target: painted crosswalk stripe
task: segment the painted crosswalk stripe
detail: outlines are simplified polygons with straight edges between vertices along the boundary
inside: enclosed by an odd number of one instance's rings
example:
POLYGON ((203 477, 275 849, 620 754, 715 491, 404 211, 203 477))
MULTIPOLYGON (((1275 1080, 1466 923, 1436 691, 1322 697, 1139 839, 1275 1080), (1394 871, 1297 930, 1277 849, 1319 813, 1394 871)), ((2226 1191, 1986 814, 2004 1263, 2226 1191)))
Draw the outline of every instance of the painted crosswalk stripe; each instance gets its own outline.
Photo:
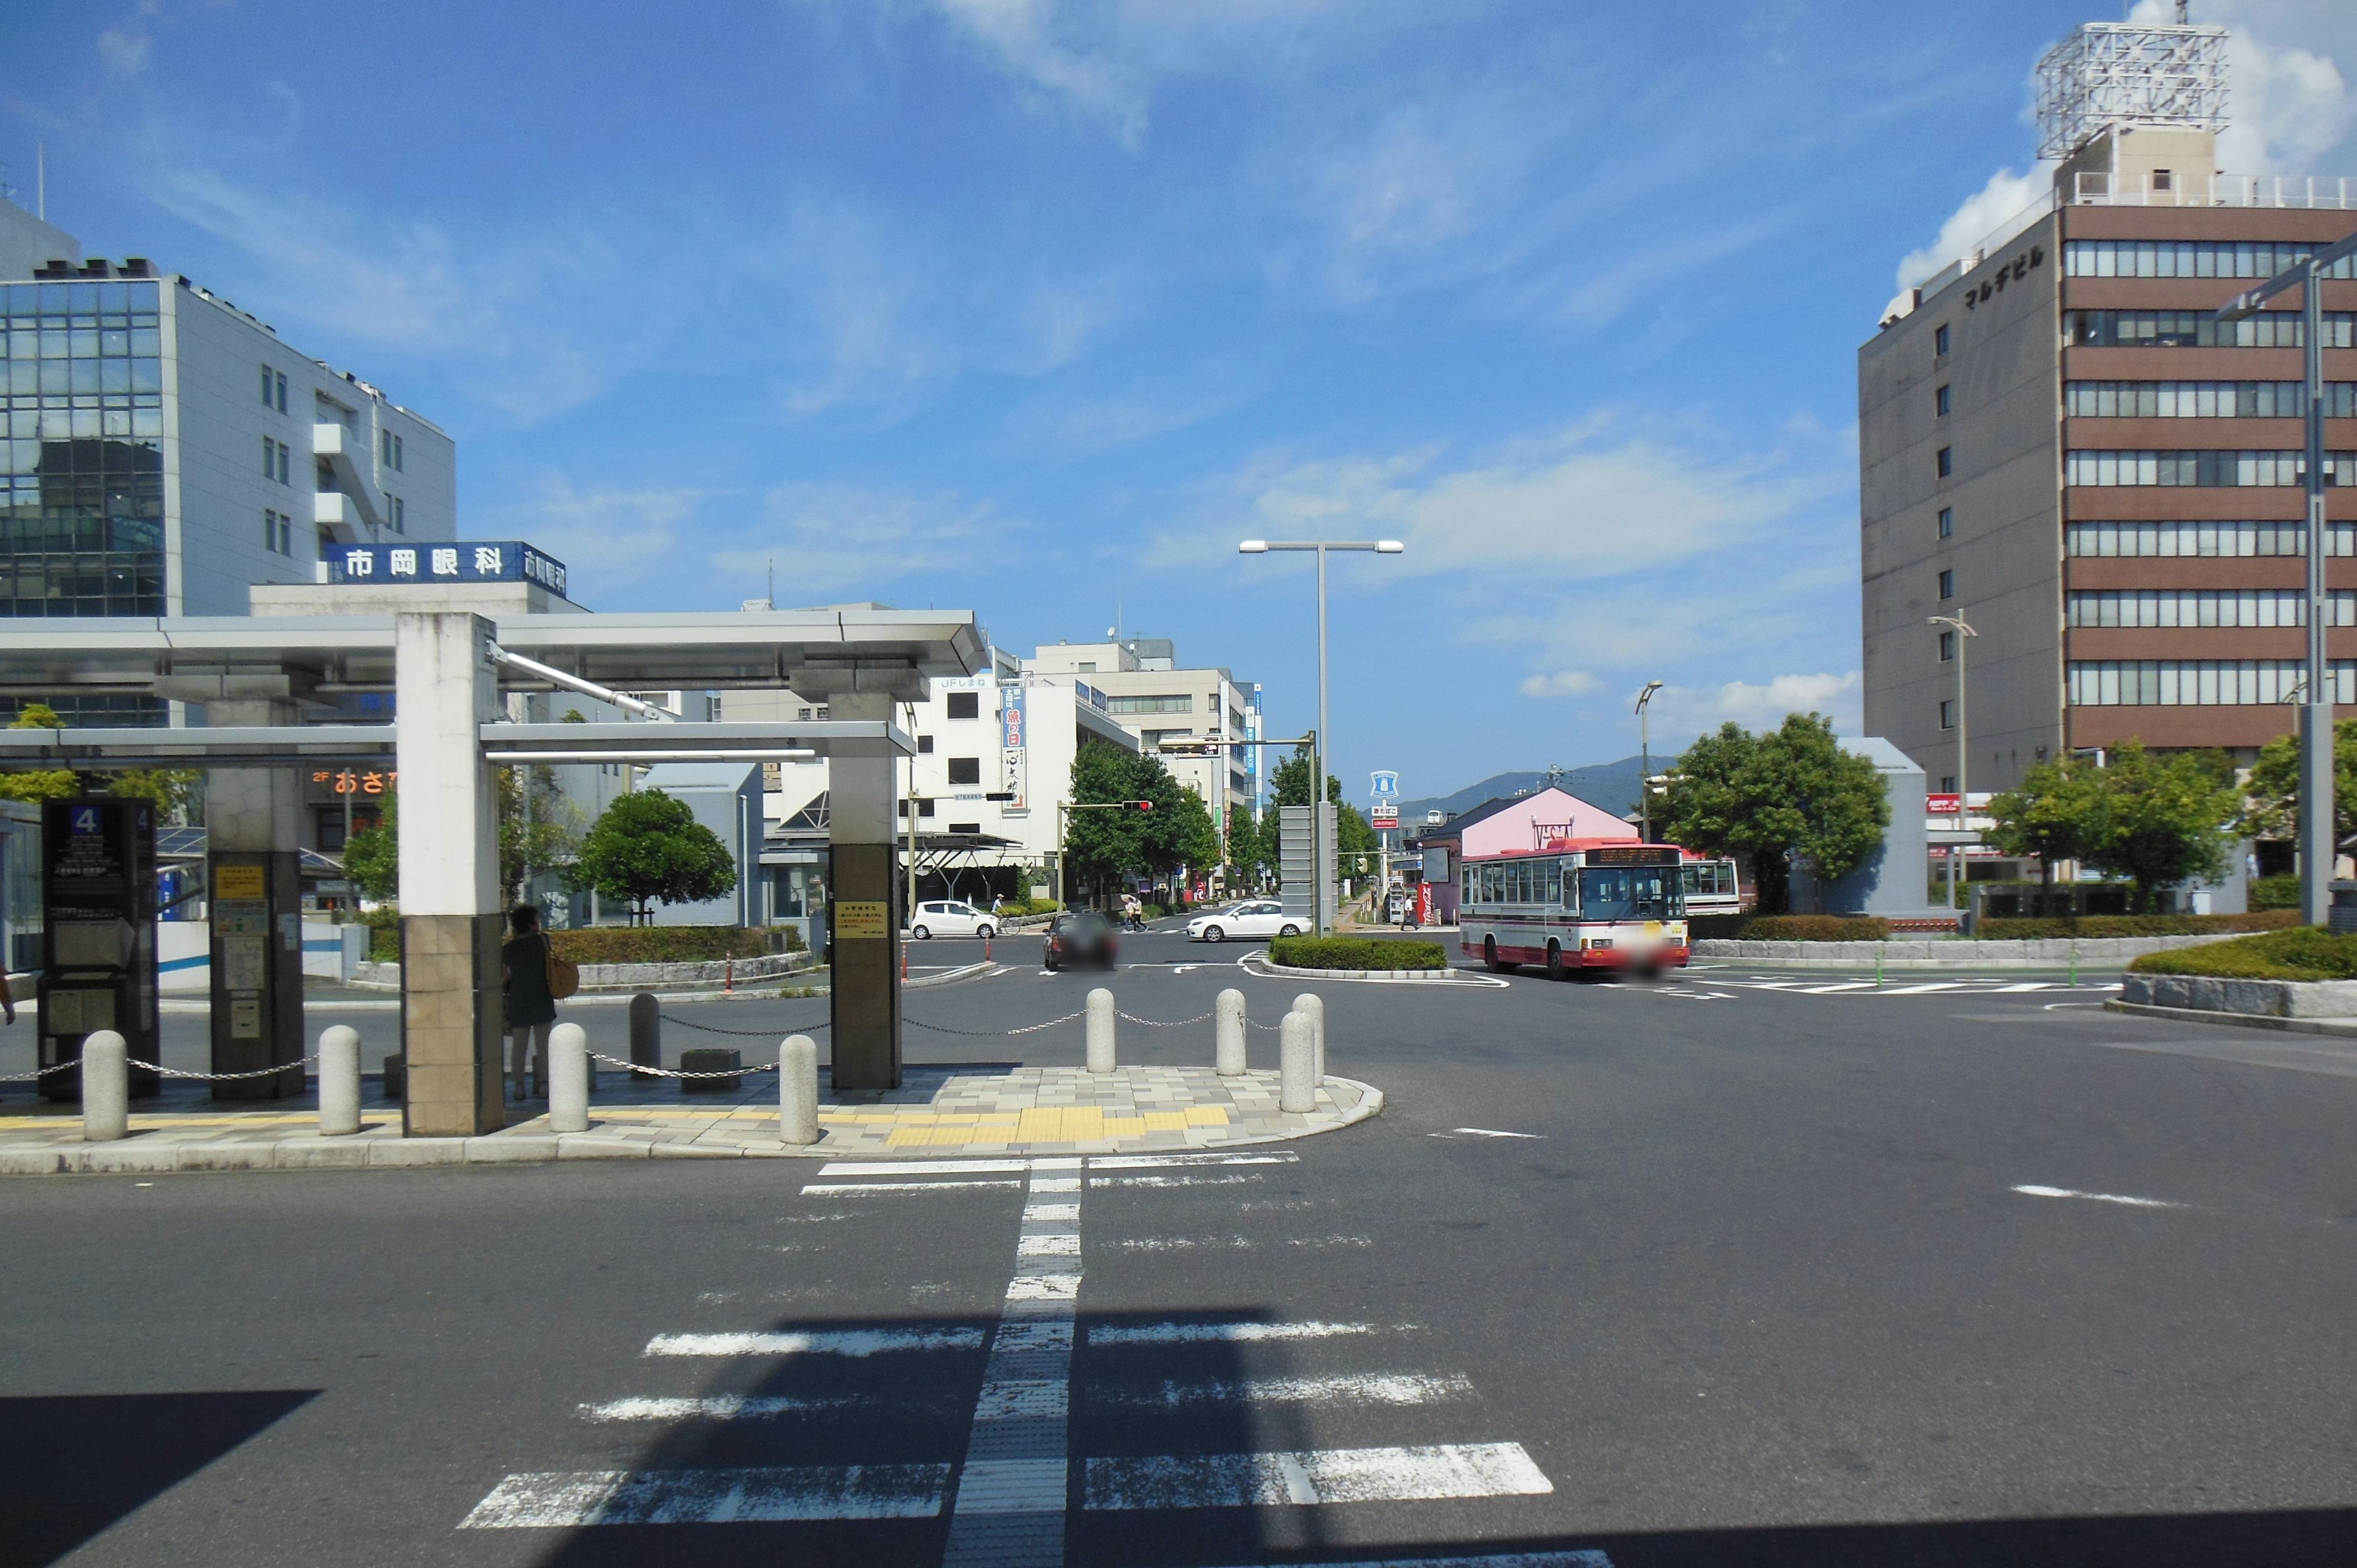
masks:
POLYGON ((651 1340, 641 1354, 646 1357, 677 1357, 698 1358, 748 1356, 828 1355, 859 1359, 889 1352, 978 1349, 985 1337, 979 1327, 926 1327, 920 1328, 828 1331, 778 1331, 661 1335, 651 1340))
POLYGON ((1087 1161, 1090 1171, 1127 1170, 1209 1165, 1254 1165, 1298 1163, 1299 1155, 1291 1150, 1232 1154, 1211 1153, 1092 1156, 1087 1161))
POLYGON ((884 1181, 814 1184, 803 1186, 800 1192, 804 1196, 826 1196, 890 1194, 980 1189, 1019 1189, 1025 1185, 1020 1177, 965 1180, 947 1179, 931 1181, 894 1182, 884 1181))
POLYGON ((1475 1498, 1552 1493, 1554 1486, 1517 1443, 1495 1443, 1202 1455, 1091 1458, 1084 1467, 1084 1505, 1091 1509, 1195 1509, 1475 1498))
POLYGON ((1961 981, 1923 983, 1887 988, 1882 993, 1889 995, 1905 995, 1953 991, 1964 984, 1976 983, 1961 981))
POLYGON ((1091 1347, 1199 1343, 1236 1343, 1296 1341, 1371 1334, 1376 1331, 1376 1326, 1364 1323, 1297 1322, 1166 1322, 1091 1326, 1086 1337, 1091 1347))
POLYGON ((1833 994, 1865 989, 1874 989, 1878 983, 1870 981, 1857 981, 1802 987, 1803 993, 1813 994, 1833 994))
POLYGON ((570 1528, 615 1524, 672 1524, 923 1518, 940 1512, 950 1470, 946 1464, 888 1464, 849 1466, 531 1473, 507 1476, 460 1523, 466 1529, 570 1528))
POLYGON ((759 1396, 722 1395, 697 1397, 634 1396, 596 1403, 582 1403, 577 1409, 584 1419, 597 1423, 768 1420, 802 1414, 877 1405, 885 1402, 871 1395, 851 1394, 837 1396, 759 1396))
POLYGON ((2137 1208, 2175 1208, 2186 1207, 2181 1203, 2139 1197, 2069 1189, 2040 1185, 2016 1185, 2009 1189, 2015 1193, 2040 1197, 2087 1200, 2137 1208))
POLYGON ((978 1568, 1060 1563, 1064 1556, 1071 1366, 1081 1273, 1081 1181, 1078 1159, 1037 1162, 1018 1233, 1015 1273, 1009 1281, 975 1408, 942 1557, 943 1568, 978 1568))
POLYGON ((1211 1380, 1193 1382, 1167 1380, 1151 1389, 1101 1389, 1091 1396, 1109 1402, 1177 1408, 1198 1403, 1265 1404, 1417 1405, 1471 1397, 1474 1391, 1469 1380, 1461 1374, 1366 1373, 1353 1374, 1211 1380))
POLYGON ((1261 1173, 1222 1173, 1196 1175, 1152 1174, 1127 1176, 1091 1176, 1088 1185, 1093 1187, 1135 1187, 1172 1188, 1203 1186, 1235 1185, 1263 1182, 1265 1178, 1261 1173))

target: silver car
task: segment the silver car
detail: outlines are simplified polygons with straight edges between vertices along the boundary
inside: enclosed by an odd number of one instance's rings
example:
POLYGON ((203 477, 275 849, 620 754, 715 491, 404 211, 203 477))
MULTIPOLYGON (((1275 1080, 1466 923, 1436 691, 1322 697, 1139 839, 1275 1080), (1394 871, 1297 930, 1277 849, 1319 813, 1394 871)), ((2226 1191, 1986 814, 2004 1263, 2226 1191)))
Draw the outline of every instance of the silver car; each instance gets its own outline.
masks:
POLYGON ((909 933, 915 940, 926 940, 935 936, 990 938, 995 935, 997 920, 988 913, 961 901, 950 900, 931 900, 919 903, 909 933))
POLYGON ((1240 902, 1226 909, 1191 918, 1186 929, 1189 941, 1221 942, 1234 937, 1246 939, 1299 935, 1304 929, 1298 918, 1286 916, 1280 901, 1273 899, 1252 899, 1240 902))

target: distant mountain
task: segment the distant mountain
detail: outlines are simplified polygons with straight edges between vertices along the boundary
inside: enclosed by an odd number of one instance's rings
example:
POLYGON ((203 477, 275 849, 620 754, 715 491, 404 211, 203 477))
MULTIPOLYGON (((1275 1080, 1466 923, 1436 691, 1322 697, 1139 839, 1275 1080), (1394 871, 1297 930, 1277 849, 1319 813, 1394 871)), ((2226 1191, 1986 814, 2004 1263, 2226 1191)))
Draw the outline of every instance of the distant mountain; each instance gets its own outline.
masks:
MULTIPOLYGON (((1640 757, 1632 756, 1616 761, 1566 769, 1555 782, 1568 792, 1619 815, 1636 810, 1643 765, 1640 757)), ((1545 787, 1550 781, 1544 769, 1496 775, 1448 795, 1400 801, 1402 826, 1412 833, 1424 826, 1427 811, 1437 810, 1452 815, 1461 813, 1493 799, 1508 798, 1545 787)), ((1664 765, 1665 757, 1655 757, 1656 770, 1664 765)))

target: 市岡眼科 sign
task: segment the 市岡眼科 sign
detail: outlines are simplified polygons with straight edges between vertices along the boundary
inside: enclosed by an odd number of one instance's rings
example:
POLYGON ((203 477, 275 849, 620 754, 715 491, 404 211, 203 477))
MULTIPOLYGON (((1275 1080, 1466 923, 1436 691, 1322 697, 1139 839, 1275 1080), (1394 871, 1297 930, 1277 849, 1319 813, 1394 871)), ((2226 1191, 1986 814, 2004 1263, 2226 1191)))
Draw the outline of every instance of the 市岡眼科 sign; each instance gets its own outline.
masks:
POLYGON ((522 542, 465 542, 436 544, 335 544, 328 547, 328 559, 336 580, 342 583, 528 582, 566 597, 566 566, 522 542))

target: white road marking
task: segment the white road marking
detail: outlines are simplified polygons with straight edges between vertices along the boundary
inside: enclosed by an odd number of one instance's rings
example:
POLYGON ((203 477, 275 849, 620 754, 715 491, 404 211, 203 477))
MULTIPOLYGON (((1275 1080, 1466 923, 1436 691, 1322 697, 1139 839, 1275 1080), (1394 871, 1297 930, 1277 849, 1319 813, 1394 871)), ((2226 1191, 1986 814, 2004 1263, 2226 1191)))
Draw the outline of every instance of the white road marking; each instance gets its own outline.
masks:
POLYGON ((1093 1394, 1113 1402, 1177 1408, 1187 1404, 1211 1402, 1250 1404, 1289 1403, 1321 1404, 1415 1405, 1470 1397, 1474 1391, 1469 1380, 1460 1374, 1437 1375, 1402 1373, 1223 1379, 1194 1382, 1165 1380, 1153 1390, 1093 1394))
POLYGON ((1306 1340, 1376 1333, 1376 1326, 1364 1323, 1307 1322, 1251 1322, 1205 1323, 1165 1322, 1092 1326, 1086 1339, 1092 1347, 1210 1342, 1234 1343, 1306 1340))
POLYGON ((2188 1207, 2181 1203, 2128 1196, 2083 1191, 2037 1185, 2016 1185, 2009 1189, 2013 1192, 2028 1196, 2052 1198, 2073 1198, 2148 1208, 2177 1208, 2188 1207))
POLYGON ((1917 994, 1953 991, 1967 983, 1986 983, 1960 981, 1944 981, 1915 983, 1910 985, 1888 987, 1882 993, 1889 995, 1917 994))
POLYGON ((655 1471, 600 1471, 511 1474, 460 1522, 463 1529, 569 1528, 610 1524, 676 1524, 931 1517, 940 1512, 950 1466, 939 1464, 655 1471))
POLYGON ((1800 988, 1803 994, 1832 994, 1864 989, 1875 989, 1879 983, 1872 981, 1857 981, 1803 987, 1800 988))
POLYGON ((632 1397, 577 1407, 583 1418, 595 1423, 671 1422, 695 1419, 721 1421, 772 1419, 820 1411, 835 1410, 876 1402, 867 1395, 801 1397, 718 1395, 697 1398, 657 1397, 632 1397))
POLYGON ((1090 1156, 1087 1166, 1091 1171, 1146 1169, 1209 1165, 1253 1165, 1298 1163, 1299 1155, 1290 1150, 1251 1154, 1188 1154, 1090 1156))
POLYGON ((1021 1174, 1032 1169, 1032 1162, 1022 1159, 971 1159, 930 1161, 868 1161, 832 1162, 821 1167, 817 1175, 821 1177, 842 1177, 1021 1174))
POLYGON ((1491 1138, 1512 1139, 1543 1139, 1544 1135, 1474 1127, 1458 1127, 1451 1130, 1456 1133, 1491 1138))
POLYGON ((1180 1456, 1092 1458, 1085 1462, 1084 1505, 1093 1510, 1301 1505, 1547 1494, 1555 1488, 1518 1443, 1501 1443, 1180 1456))
POLYGON ((777 1356, 804 1354, 834 1355, 858 1359, 888 1352, 978 1349, 983 1344, 983 1330, 971 1327, 935 1327, 928 1328, 717 1333, 662 1335, 651 1339, 641 1354, 646 1357, 686 1357, 777 1356))
POLYGON ((1150 1187, 1157 1188, 1256 1183, 1265 1178, 1258 1172, 1218 1175, 1146 1175, 1122 1176, 1092 1176, 1089 1184, 1093 1187, 1150 1187))
POLYGON ((1256 1244, 1250 1239, 1239 1235, 1228 1237, 1198 1238, 1181 1237, 1152 1238, 1125 1238, 1116 1244, 1124 1250, 1141 1251, 1185 1251, 1203 1248, 1217 1249, 1251 1250, 1256 1244))
POLYGON ((1020 1189, 1024 1184, 1020 1178, 943 1180, 909 1182, 861 1182, 805 1185, 801 1190, 802 1196, 835 1196, 856 1194, 924 1192, 966 1189, 1020 1189))

